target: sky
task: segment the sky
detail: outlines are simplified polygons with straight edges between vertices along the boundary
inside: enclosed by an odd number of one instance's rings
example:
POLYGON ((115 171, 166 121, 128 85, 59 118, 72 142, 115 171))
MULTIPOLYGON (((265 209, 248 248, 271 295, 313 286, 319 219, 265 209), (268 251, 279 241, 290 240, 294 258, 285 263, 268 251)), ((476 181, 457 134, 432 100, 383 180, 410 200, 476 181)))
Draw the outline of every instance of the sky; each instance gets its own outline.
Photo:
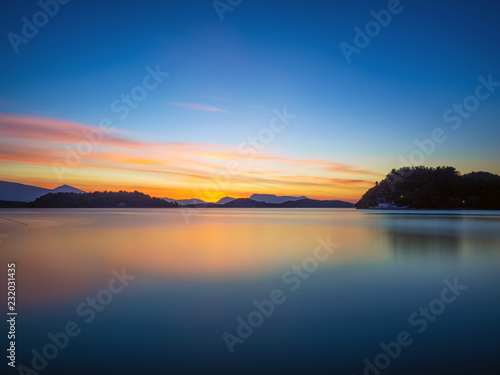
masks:
POLYGON ((408 165, 455 166, 462 174, 478 170, 500 174, 500 51, 498 47, 500 3, 489 1, 327 1, 211 0, 175 1, 6 1, 0 5, 0 179, 51 188, 66 184, 88 191, 136 190, 160 197, 193 198, 215 201, 225 196, 247 197, 254 193, 305 196, 318 199, 339 199, 356 202, 364 192, 393 169, 408 165))

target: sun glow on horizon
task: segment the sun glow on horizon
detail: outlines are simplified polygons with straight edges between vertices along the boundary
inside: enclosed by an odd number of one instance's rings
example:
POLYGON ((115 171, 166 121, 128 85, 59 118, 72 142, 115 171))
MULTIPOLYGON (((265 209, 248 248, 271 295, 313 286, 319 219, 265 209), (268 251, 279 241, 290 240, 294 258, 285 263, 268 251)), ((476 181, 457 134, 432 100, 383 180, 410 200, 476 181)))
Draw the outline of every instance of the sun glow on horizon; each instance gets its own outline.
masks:
POLYGON ((4 163, 2 167, 3 178, 10 181, 51 188, 64 184, 71 185, 85 191, 99 191, 136 190, 157 197, 177 199, 198 198, 212 203, 226 196, 238 198, 248 197, 254 193, 297 196, 304 195, 314 199, 338 199, 354 201, 382 175, 365 167, 326 160, 292 158, 255 150, 255 156, 250 157, 237 151, 237 147, 225 144, 164 142, 153 142, 127 137, 117 130, 107 133, 98 127, 41 117, 7 114, 0 114, 0 130, 4 135, 1 145, 0 158, 4 163))

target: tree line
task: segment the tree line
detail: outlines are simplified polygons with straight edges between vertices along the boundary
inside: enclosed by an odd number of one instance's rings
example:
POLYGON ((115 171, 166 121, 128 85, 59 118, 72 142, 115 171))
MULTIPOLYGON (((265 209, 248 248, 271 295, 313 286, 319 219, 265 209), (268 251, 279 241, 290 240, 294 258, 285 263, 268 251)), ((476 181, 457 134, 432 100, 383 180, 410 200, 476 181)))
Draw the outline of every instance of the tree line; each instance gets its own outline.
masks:
POLYGON ((163 208, 178 207, 178 204, 174 202, 172 203, 159 198, 153 198, 143 193, 137 191, 131 192, 122 191, 114 192, 103 191, 105 192, 81 193, 73 193, 69 192, 65 193, 48 193, 36 199, 35 201, 27 203, 26 207, 31 208, 117 208, 121 207, 142 208, 151 208, 158 207, 163 208))
POLYGON ((431 167, 417 166, 419 167, 404 167, 397 170, 393 168, 383 181, 376 182, 375 186, 369 189, 356 204, 356 208, 369 208, 381 202, 393 203, 398 206, 407 206, 418 209, 483 209, 500 210, 500 176, 486 172, 473 172, 463 175, 453 167, 448 166, 435 168, 431 167))

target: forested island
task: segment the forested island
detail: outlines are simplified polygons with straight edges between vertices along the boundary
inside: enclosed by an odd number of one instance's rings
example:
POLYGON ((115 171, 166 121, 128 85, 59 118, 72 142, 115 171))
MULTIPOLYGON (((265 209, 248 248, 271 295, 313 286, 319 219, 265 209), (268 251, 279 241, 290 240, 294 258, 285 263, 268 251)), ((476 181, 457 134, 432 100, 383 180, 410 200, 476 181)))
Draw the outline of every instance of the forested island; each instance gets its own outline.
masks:
POLYGON ((119 192, 106 192, 78 193, 67 192, 63 193, 48 193, 38 198, 34 201, 26 204, 27 208, 123 208, 127 207, 134 208, 174 208, 179 206, 174 202, 168 202, 159 198, 153 198, 150 196, 136 191, 132 192, 119 191, 119 192))
POLYGON ((439 167, 435 168, 419 166, 417 167, 404 167, 397 170, 393 169, 384 180, 377 182, 374 187, 370 188, 356 204, 356 208, 363 209, 374 207, 383 202, 391 203, 397 206, 406 206, 417 209, 481 209, 500 210, 500 176, 486 172, 473 172, 462 175, 453 167, 439 167))

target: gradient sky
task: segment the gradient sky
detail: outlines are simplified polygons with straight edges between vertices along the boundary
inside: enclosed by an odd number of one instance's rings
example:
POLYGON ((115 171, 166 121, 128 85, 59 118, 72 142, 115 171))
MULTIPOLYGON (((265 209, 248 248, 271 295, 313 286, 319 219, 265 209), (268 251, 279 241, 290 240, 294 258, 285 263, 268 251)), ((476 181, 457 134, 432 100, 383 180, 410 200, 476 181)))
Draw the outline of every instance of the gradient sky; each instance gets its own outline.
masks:
POLYGON ((0 179, 52 188, 65 183, 86 190, 137 190, 162 197, 216 200, 224 196, 245 197, 257 192, 356 201, 370 187, 392 169, 402 166, 419 149, 414 141, 429 138, 435 128, 443 128, 446 139, 416 163, 429 166, 452 165, 463 173, 482 170, 500 174, 500 86, 480 89, 481 100, 468 99, 469 111, 455 130, 456 120, 444 121, 443 114, 476 93, 480 76, 500 83, 499 21, 500 4, 492 1, 402 1, 388 24, 348 63, 339 45, 343 42, 354 45, 355 27, 363 29, 373 18, 370 12, 388 9, 388 1, 281 1, 245 0, 220 18, 211 1, 72 1, 60 6, 58 12, 15 52, 8 33, 22 36, 23 16, 30 20, 42 9, 36 1, 7 1, 0 5, 1 50, 0 71, 0 179), (112 111, 112 103, 142 84, 149 68, 170 73, 129 113, 112 111), (271 132, 272 139, 254 153, 249 151, 248 137, 270 134, 270 121, 283 109, 296 116, 278 132, 271 132), (78 161, 67 156, 91 133, 103 135, 87 154, 80 153, 78 161), (112 121, 113 131, 103 132, 98 126, 106 118, 112 121))

